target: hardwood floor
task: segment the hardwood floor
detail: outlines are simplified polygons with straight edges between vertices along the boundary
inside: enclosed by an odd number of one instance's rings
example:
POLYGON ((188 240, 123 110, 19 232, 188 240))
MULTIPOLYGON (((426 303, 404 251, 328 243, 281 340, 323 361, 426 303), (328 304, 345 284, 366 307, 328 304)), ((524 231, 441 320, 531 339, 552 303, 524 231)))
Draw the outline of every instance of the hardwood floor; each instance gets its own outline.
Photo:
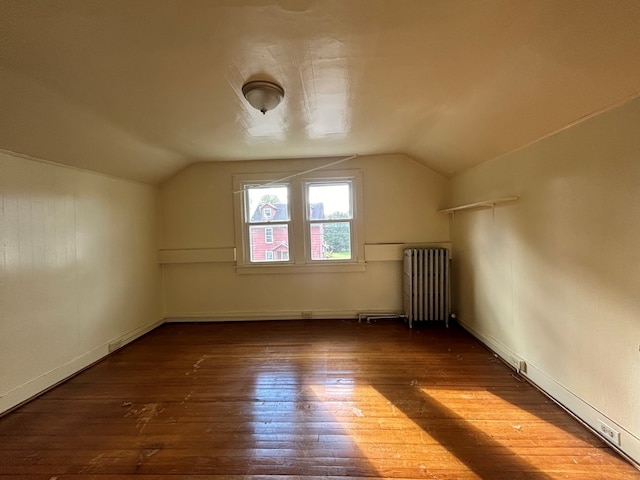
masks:
POLYGON ((0 475, 13 479, 162 479, 181 480, 228 479, 316 479, 351 480, 365 478, 423 479, 640 479, 640 473, 595 436, 531 386, 521 380, 458 326, 424 325, 410 330, 400 321, 315 321, 302 321, 164 325, 53 390, 0 419, 0 475))

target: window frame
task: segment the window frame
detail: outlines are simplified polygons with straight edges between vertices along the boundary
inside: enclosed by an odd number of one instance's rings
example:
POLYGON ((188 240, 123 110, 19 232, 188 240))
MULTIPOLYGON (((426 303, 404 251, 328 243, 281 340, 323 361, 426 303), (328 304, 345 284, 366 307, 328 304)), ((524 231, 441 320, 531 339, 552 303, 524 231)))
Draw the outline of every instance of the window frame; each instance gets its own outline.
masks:
MULTIPOLYGON (((287 231, 287 242, 290 248, 290 242, 292 235, 292 220, 293 216, 291 210, 291 187, 290 182, 278 182, 266 187, 263 178, 256 181, 241 182, 242 191, 236 195, 241 197, 240 213, 239 216, 236 204, 236 223, 240 220, 242 232, 239 237, 236 224, 236 261, 238 263, 239 258, 237 254, 238 248, 238 244, 237 239, 242 237, 242 242, 245 247, 242 254, 242 264, 255 265, 279 263, 289 263, 288 260, 276 259, 272 251, 272 259, 267 259, 266 250, 264 260, 251 260, 252 252, 250 247, 252 236, 252 229, 261 229, 265 245, 273 245, 275 238, 274 228, 285 227, 287 231), (285 187, 287 190, 287 198, 288 219, 274 220, 274 215, 259 221, 251 221, 253 212, 246 197, 246 192, 252 188, 258 189, 264 187, 268 188, 285 187), (272 240, 269 244, 266 241, 266 229, 271 228, 272 240)), ((234 187, 235 185, 235 175, 234 177, 234 187)))
MULTIPOLYGON (((237 174, 233 176, 236 242, 235 248, 236 272, 240 274, 251 273, 338 272, 365 271, 364 250, 364 225, 362 172, 358 169, 345 170, 319 171, 302 174, 291 172, 282 172, 251 174, 237 174), (261 225, 249 222, 248 204, 246 189, 253 187, 263 187, 272 182, 276 186, 288 185, 288 194, 289 222, 276 222, 289 225, 289 247, 288 260, 269 260, 252 262, 250 258, 249 231, 251 225, 261 225), (351 183, 351 219, 327 220, 310 221, 309 217, 308 186, 334 183, 351 183), (322 259, 312 260, 311 255, 310 226, 313 223, 329 223, 350 221, 351 259, 322 259)), ((269 221, 271 227, 277 224, 269 221)))
POLYGON ((354 211, 354 193, 355 189, 352 179, 332 179, 329 181, 325 179, 314 179, 306 178, 303 181, 304 197, 304 207, 305 211, 304 220, 305 242, 307 261, 311 263, 321 262, 340 263, 353 263, 354 255, 354 211), (314 186, 328 186, 348 183, 350 189, 349 204, 350 217, 345 219, 315 219, 311 218, 310 188, 314 186), (313 225, 337 224, 340 223, 349 223, 350 251, 350 257, 347 259, 313 259, 313 246, 311 229, 313 225))

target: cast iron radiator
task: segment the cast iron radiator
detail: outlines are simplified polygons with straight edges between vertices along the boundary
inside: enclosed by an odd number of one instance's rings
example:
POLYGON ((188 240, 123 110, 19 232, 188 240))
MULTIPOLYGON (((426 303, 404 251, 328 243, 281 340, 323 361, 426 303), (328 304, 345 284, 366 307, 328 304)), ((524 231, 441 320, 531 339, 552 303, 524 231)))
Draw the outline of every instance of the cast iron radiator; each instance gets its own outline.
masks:
POLYGON ((450 297, 450 257, 448 248, 406 248, 404 254, 403 295, 404 313, 409 322, 410 328, 416 321, 445 321, 448 327, 448 319, 451 314, 450 297))

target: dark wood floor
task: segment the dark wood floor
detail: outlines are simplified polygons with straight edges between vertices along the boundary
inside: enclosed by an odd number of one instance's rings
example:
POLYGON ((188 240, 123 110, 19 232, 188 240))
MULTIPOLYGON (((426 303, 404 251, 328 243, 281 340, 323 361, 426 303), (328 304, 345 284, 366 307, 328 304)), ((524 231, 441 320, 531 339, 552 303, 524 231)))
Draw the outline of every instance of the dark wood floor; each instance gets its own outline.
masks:
POLYGON ((413 479, 639 479, 640 474, 589 431, 513 373, 459 327, 421 326, 410 331, 400 320, 358 324, 357 321, 303 321, 164 325, 84 372, 0 420, 0 475, 13 479, 122 479, 126 478, 183 480, 224 479, 347 479, 374 478, 413 479))

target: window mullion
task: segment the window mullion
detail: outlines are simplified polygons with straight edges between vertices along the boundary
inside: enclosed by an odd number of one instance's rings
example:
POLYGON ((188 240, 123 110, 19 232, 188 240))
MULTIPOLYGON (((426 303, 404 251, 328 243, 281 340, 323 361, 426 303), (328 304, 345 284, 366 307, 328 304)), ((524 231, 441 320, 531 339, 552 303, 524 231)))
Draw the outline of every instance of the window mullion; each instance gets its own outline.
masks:
POLYGON ((292 222, 291 220, 292 238, 291 250, 293 253, 293 260, 295 264, 302 264, 307 263, 306 256, 306 242, 307 244, 305 229, 306 224, 305 219, 305 212, 306 196, 303 190, 303 183, 298 179, 293 179, 290 186, 292 222))

